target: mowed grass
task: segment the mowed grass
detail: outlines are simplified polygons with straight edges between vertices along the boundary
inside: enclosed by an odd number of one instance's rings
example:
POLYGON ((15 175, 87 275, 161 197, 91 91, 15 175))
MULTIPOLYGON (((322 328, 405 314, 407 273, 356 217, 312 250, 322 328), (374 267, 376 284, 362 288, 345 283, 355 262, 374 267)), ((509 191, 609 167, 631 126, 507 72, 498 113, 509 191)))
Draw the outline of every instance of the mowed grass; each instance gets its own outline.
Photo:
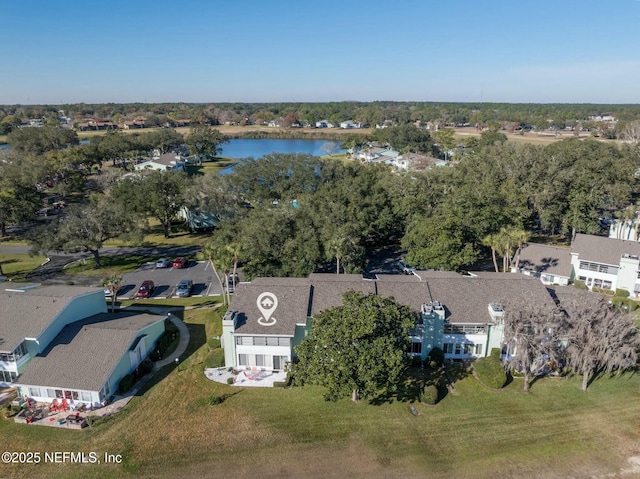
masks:
POLYGON ((16 424, 0 419, 0 438, 13 451, 91 451, 123 455, 123 465, 92 464, 80 465, 43 464, 0 466, 0 477, 39 477, 188 477, 451 477, 462 478, 525 477, 586 477, 618 471, 628 457, 639 453, 638 441, 640 378, 633 374, 597 380, 586 393, 581 392, 579 379, 536 381, 529 394, 521 393, 522 384, 518 379, 501 392, 488 391, 469 376, 456 384, 456 390, 435 407, 418 406, 419 416, 411 416, 406 403, 394 402, 377 406, 366 403, 354 404, 349 400, 324 402, 321 388, 311 387, 283 389, 239 388, 211 382, 201 373, 209 350, 206 340, 221 333, 221 308, 183 311, 192 336, 188 352, 179 365, 166 368, 145 391, 111 419, 89 430, 73 431, 16 424), (210 405, 214 396, 224 398, 223 404, 210 405))
POLYGON ((170 237, 165 239, 163 228, 156 218, 149 218, 148 221, 149 226, 141 242, 132 243, 117 239, 108 240, 104 243, 104 247, 136 246, 149 247, 191 246, 201 246, 211 237, 211 232, 197 232, 191 233, 187 231, 182 223, 173 225, 170 231, 170 237))
POLYGON ((144 256, 132 255, 123 255, 113 256, 101 255, 100 260, 101 268, 96 268, 93 256, 72 263, 64 267, 64 273, 71 275, 77 274, 88 275, 92 275, 107 276, 113 274, 119 274, 128 273, 136 270, 143 264, 150 261, 154 261, 156 258, 144 256))
POLYGON ((0 254, 0 265, 5 276, 13 281, 26 281, 26 275, 41 265, 47 259, 43 256, 31 256, 24 254, 0 254))

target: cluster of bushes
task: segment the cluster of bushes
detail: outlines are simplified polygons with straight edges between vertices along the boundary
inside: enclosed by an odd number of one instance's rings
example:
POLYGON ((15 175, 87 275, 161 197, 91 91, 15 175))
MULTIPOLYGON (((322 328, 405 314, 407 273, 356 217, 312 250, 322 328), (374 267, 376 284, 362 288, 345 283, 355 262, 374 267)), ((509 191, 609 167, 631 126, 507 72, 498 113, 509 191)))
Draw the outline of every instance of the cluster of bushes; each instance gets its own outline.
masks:
POLYGON ((165 331, 160 337, 157 342, 153 352, 152 352, 149 357, 153 362, 158 361, 166 357, 167 352, 175 341, 177 341, 178 337, 178 331, 176 327, 169 321, 165 321, 165 331))
POLYGON ((629 298, 623 297, 614 297, 612 303, 617 306, 627 309, 629 311, 635 311, 640 305, 635 301, 629 298))
POLYGON ((493 348, 490 356, 479 358, 473 364, 473 368, 479 380, 487 386, 495 389, 499 389, 503 387, 507 380, 507 379, 504 367, 500 359, 500 349, 496 348, 493 348))
POLYGON ((147 359, 140 363, 134 372, 126 375, 122 378, 119 384, 118 388, 118 392, 121 394, 128 392, 133 386, 137 382, 143 377, 149 373, 153 370, 153 363, 147 359))
POLYGON ((437 386, 433 384, 429 384, 422 388, 419 394, 419 399, 422 403, 430 405, 434 405, 438 403, 439 397, 439 392, 437 386))

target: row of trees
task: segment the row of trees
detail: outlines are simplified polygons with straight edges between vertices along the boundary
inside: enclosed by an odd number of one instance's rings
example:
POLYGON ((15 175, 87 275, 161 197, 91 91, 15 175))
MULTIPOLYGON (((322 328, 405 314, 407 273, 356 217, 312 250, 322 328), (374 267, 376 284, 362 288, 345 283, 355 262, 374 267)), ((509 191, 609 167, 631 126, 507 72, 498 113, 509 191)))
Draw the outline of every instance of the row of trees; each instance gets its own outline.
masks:
POLYGON ((32 118, 44 118, 56 122, 59 110, 78 121, 87 116, 107 118, 118 121, 143 115, 150 126, 158 126, 169 120, 187 119, 199 123, 217 124, 232 123, 240 124, 251 123, 260 124, 278 118, 293 118, 297 121, 314 124, 322 119, 337 123, 350 119, 373 125, 389 120, 399 125, 419 121, 425 123, 430 121, 446 125, 480 124, 484 125, 497 124, 530 125, 539 130, 551 127, 557 128, 589 126, 590 117, 605 114, 615 115, 624 123, 640 119, 640 108, 636 105, 548 104, 421 102, 399 102, 379 101, 375 102, 280 103, 243 103, 189 104, 184 103, 134 104, 14 105, 0 106, 0 134, 6 134, 22 122, 32 118))
POLYGON ((515 355, 509 360, 509 366, 524 375, 524 390, 528 392, 531 377, 561 366, 582 376, 582 389, 586 391, 590 381, 598 374, 622 371, 637 365, 640 338, 635 321, 627 311, 589 293, 584 293, 562 302, 560 310, 548 309, 538 304, 524 303, 507 305, 504 321, 505 327, 504 334, 506 343, 510 351, 515 351, 515 355))

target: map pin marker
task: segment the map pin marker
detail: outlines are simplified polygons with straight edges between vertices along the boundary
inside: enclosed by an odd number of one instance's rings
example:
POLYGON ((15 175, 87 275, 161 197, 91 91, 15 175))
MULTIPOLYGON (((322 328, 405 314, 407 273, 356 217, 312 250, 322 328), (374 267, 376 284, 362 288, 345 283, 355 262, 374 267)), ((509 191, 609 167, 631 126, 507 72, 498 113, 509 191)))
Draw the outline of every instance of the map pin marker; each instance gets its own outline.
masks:
POLYGON ((262 313, 262 317, 258 321, 259 324, 267 326, 275 324, 276 320, 274 319, 270 321, 271 317, 278 305, 278 301, 276 296, 272 293, 268 292, 264 292, 258 296, 257 301, 257 306, 261 313, 262 313))

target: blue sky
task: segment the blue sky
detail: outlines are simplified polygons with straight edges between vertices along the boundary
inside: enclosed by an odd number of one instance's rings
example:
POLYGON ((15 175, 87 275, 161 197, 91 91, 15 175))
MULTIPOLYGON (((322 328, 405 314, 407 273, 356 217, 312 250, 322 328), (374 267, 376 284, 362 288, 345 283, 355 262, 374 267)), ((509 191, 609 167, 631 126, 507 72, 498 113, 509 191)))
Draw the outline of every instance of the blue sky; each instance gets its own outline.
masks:
POLYGON ((524 2, 493 0, 394 0, 293 2, 288 0, 196 1, 139 0, 77 1, 20 0, 0 2, 0 39, 3 49, 0 76, 0 104, 143 102, 267 102, 360 100, 441 101, 640 103, 640 0, 543 0, 524 2))

